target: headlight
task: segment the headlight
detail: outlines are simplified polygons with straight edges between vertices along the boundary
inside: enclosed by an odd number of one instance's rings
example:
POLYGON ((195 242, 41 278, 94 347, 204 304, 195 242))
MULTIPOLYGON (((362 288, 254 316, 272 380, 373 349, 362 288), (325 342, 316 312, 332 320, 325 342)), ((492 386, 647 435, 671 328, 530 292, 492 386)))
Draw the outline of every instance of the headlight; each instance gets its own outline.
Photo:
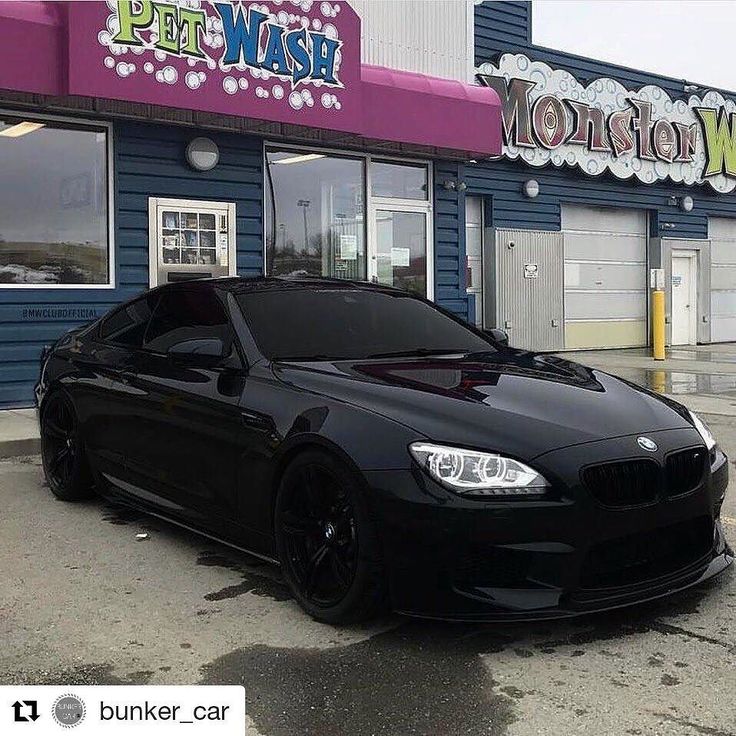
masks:
POLYGON ((416 442, 408 446, 412 455, 425 472, 446 487, 463 496, 499 497, 520 495, 537 495, 544 493, 549 484, 539 473, 521 462, 493 453, 487 453, 421 442, 416 442))
POLYGON ((716 441, 713 435, 705 423, 693 412, 689 411, 690 416, 696 429, 703 440, 709 452, 716 446, 716 441))

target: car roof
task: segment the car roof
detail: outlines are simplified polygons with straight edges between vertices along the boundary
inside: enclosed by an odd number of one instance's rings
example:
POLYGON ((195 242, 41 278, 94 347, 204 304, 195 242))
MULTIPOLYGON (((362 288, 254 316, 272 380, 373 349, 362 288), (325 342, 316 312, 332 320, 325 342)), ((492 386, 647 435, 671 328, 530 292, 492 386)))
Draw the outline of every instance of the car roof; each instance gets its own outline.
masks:
POLYGON ((161 285, 163 289, 174 287, 214 287, 235 293, 245 293, 263 291, 285 291, 310 289, 329 290, 359 290, 397 294, 407 293, 389 286, 362 281, 323 277, 301 276, 264 276, 244 277, 236 276, 232 277, 202 278, 176 282, 169 284, 161 285))

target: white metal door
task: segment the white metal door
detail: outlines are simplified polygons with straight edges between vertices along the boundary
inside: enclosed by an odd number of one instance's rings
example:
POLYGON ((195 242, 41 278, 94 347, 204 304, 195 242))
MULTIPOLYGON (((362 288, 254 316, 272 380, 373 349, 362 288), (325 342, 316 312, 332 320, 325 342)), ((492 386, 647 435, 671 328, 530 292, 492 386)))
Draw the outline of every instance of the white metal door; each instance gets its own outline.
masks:
POLYGON ((565 315, 565 349, 644 346, 647 340, 647 217, 645 211, 619 208, 562 205, 562 224, 564 239, 565 277, 564 293, 565 315))
POLYGON ((696 344, 697 340, 697 257, 696 253, 685 251, 672 251, 671 282, 672 345, 683 345, 696 344))

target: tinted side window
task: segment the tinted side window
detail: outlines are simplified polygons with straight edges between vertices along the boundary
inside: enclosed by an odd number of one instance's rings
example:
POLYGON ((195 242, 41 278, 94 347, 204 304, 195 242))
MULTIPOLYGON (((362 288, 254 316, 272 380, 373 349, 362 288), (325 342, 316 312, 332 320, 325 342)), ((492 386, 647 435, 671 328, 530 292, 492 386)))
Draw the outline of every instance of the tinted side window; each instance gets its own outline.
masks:
POLYGON ((103 340, 136 348, 142 347, 143 339, 154 307, 158 299, 158 292, 154 295, 148 294, 120 308, 104 319, 100 326, 99 337, 103 340))
POLYGON ((232 334, 228 318, 224 308, 213 290, 206 289, 173 289, 165 291, 150 323, 145 339, 144 347, 155 352, 164 353, 176 344, 194 339, 211 338, 218 338, 223 341, 228 353, 232 345, 232 334))

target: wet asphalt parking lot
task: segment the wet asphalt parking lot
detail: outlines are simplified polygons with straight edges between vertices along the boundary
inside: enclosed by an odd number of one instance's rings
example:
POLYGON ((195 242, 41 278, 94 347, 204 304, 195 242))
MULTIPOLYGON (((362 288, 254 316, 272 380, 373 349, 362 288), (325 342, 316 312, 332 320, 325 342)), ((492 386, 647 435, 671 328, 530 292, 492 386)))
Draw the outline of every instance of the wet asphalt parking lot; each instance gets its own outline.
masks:
MULTIPOLYGON (((516 625, 471 625, 428 623, 391 616, 364 626, 338 629, 313 622, 296 607, 275 568, 165 523, 99 501, 71 506, 55 501, 43 483, 38 457, 0 461, 0 683, 75 684, 243 684, 246 690, 249 736, 423 734, 428 735, 635 734, 736 734, 736 579, 732 570, 712 582, 670 598, 623 611, 562 622, 516 625), (149 534, 144 542, 135 539, 141 531, 149 534)), ((736 403, 730 412, 731 395, 719 394, 721 413, 705 416, 727 453, 736 459, 736 403)), ((736 501, 732 484, 724 509, 726 534, 736 542, 736 501)))

